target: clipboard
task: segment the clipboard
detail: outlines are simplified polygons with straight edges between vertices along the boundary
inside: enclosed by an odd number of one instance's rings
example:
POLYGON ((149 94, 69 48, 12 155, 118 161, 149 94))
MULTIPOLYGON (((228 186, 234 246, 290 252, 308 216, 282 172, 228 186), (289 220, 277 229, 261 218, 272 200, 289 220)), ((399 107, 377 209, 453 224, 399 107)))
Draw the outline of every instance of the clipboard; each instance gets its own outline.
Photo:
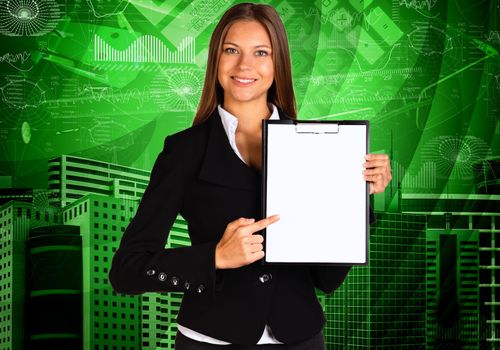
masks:
POLYGON ((369 150, 369 120, 347 121, 327 121, 263 120, 262 129, 262 217, 279 214, 281 219, 263 230, 265 254, 263 264, 366 265, 368 258, 369 208, 369 187, 362 174, 364 159, 369 150))

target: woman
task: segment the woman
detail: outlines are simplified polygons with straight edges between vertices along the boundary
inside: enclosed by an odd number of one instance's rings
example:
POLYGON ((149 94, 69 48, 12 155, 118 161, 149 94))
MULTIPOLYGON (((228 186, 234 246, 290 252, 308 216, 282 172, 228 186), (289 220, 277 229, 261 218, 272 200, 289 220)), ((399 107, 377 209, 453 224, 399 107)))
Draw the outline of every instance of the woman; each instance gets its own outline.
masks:
MULTIPOLYGON (((192 127, 166 138, 164 148, 155 162, 149 183, 135 217, 125 232, 119 248, 114 257, 109 277, 115 292, 131 294, 158 291, 185 292, 178 318, 176 349, 211 349, 224 347, 238 349, 324 349, 322 331, 325 319, 315 293, 315 287, 329 294, 341 285, 350 267, 273 266, 260 264, 263 255, 263 238, 258 232, 280 219, 277 215, 259 220, 260 208, 261 119, 296 119, 295 100, 292 84, 290 58, 285 29, 276 11, 271 6, 244 3, 234 6, 225 13, 216 27, 210 42, 206 77, 199 107, 192 127), (164 248, 172 224, 178 212, 187 220, 192 246, 172 249, 164 248)), ((390 179, 389 161, 386 155, 369 155, 365 164, 365 179, 370 182, 370 193, 382 192, 390 179)))

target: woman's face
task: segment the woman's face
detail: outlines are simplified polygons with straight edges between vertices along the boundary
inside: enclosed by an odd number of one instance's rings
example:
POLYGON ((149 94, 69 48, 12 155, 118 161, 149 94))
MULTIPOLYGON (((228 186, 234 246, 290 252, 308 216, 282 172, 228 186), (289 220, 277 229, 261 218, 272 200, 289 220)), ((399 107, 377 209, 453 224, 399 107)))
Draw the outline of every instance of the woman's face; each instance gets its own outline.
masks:
POLYGON ((222 51, 219 59, 218 76, 218 80, 224 91, 224 105, 246 102, 256 102, 261 101, 266 104, 267 98, 267 92, 274 80, 274 69, 272 57, 272 49, 270 39, 265 28, 259 22, 253 21, 236 21, 229 29, 225 39, 222 45, 222 51))

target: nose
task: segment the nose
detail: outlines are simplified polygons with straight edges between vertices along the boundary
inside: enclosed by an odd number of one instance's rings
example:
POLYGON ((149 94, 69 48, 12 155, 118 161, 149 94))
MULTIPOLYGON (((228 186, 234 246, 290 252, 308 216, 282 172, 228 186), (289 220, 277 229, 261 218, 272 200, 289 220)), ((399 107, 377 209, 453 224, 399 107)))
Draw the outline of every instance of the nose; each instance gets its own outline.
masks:
POLYGON ((252 68, 253 66, 253 58, 252 54, 248 53, 242 53, 239 60, 238 65, 241 70, 248 70, 252 68))

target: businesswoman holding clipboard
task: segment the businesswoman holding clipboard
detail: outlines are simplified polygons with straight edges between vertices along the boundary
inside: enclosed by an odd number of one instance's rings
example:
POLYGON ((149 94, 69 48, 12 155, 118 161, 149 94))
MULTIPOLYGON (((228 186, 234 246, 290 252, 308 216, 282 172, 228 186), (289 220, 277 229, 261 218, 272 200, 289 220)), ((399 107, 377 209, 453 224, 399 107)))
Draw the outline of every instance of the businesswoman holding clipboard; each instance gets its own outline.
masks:
MULTIPOLYGON (((350 267, 292 266, 262 265, 259 260, 264 257, 263 238, 258 232, 280 219, 277 215, 260 219, 261 191, 261 119, 296 119, 296 112, 289 52, 286 33, 280 17, 270 5, 237 4, 224 14, 211 36, 204 88, 192 127, 166 138, 164 148, 155 162, 149 183, 135 217, 125 231, 119 248, 115 254, 109 276, 112 285, 116 292, 130 294, 149 292, 184 292, 184 297, 177 321, 176 349, 309 349, 324 349, 322 329, 326 319, 315 293, 315 287, 327 293, 332 292, 342 283, 350 267), (192 246, 165 250, 168 233, 178 212, 187 220, 192 246)), ((383 191, 391 178, 389 161, 386 155, 369 155, 365 163, 365 179, 370 182, 371 194, 383 191)))

